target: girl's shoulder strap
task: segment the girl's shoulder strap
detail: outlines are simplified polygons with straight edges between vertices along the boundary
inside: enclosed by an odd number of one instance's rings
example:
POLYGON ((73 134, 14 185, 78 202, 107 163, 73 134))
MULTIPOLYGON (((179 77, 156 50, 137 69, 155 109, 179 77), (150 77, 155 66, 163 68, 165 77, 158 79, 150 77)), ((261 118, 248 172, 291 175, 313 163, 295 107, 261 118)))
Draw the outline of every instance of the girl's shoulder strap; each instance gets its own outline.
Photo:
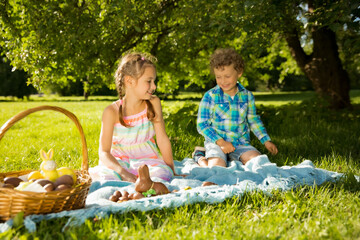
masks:
POLYGON ((112 106, 118 110, 121 105, 123 104, 123 100, 121 99, 118 100, 112 103, 112 106))

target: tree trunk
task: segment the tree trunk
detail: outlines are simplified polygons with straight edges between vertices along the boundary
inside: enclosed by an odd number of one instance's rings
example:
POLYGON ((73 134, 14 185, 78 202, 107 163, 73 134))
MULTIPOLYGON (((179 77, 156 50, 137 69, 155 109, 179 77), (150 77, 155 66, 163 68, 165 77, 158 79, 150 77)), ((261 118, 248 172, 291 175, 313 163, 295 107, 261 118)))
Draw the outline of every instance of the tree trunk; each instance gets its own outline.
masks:
POLYGON ((83 92, 84 100, 87 101, 89 96, 89 80, 88 82, 89 77, 88 75, 86 79, 83 83, 83 92))
POLYGON ((349 92, 350 90, 350 82, 349 77, 346 71, 343 67, 339 56, 335 33, 330 29, 326 27, 317 29, 313 29, 312 33, 313 47, 313 51, 311 55, 307 55, 301 47, 298 34, 295 28, 286 38, 286 40, 293 56, 296 61, 305 74, 311 81, 315 90, 319 96, 325 99, 330 103, 330 107, 336 109, 351 108, 349 92))

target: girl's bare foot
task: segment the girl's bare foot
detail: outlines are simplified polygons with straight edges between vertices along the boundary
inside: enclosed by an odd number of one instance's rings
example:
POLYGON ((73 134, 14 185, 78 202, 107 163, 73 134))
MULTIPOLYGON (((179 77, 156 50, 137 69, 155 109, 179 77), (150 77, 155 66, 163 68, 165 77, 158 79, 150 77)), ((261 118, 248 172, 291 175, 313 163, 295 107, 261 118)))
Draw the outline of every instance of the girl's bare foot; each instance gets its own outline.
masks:
POLYGON ((203 182, 202 186, 205 187, 205 186, 218 185, 212 182, 206 182, 208 181, 204 182, 203 182))

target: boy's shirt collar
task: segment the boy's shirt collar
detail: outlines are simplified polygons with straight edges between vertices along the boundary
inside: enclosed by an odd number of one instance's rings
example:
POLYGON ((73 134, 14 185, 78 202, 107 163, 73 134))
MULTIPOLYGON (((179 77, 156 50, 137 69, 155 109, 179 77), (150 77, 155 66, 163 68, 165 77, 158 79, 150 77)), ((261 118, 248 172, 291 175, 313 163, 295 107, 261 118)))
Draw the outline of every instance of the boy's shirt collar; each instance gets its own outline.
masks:
MULTIPOLYGON (((216 85, 214 92, 215 94, 219 94, 223 96, 224 94, 223 90, 218 86, 220 85, 216 85)), ((237 94, 242 91, 246 89, 238 82, 237 81, 238 92, 235 94, 237 94)))
MULTIPOLYGON (((230 95, 225 95, 225 94, 221 88, 217 85, 215 88, 213 93, 215 94, 219 94, 218 97, 215 98, 215 102, 217 103, 221 103, 229 101, 226 99, 231 98, 230 95)), ((234 99, 231 100, 235 101, 237 99, 238 101, 238 98, 235 97, 240 93, 246 89, 238 82, 237 81, 238 92, 234 95, 234 99)))

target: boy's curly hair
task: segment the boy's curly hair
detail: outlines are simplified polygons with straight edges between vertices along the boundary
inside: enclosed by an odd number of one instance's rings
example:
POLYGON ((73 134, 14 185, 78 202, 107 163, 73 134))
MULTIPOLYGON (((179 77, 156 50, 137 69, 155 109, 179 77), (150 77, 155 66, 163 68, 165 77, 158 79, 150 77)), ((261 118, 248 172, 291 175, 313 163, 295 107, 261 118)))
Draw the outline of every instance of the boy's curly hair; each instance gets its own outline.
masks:
POLYGON ((210 62, 211 73, 214 74, 214 69, 222 68, 225 66, 229 66, 233 64, 235 70, 240 73, 243 73, 245 66, 244 60, 242 58, 234 49, 230 48, 225 48, 227 49, 218 49, 211 55, 210 62))

